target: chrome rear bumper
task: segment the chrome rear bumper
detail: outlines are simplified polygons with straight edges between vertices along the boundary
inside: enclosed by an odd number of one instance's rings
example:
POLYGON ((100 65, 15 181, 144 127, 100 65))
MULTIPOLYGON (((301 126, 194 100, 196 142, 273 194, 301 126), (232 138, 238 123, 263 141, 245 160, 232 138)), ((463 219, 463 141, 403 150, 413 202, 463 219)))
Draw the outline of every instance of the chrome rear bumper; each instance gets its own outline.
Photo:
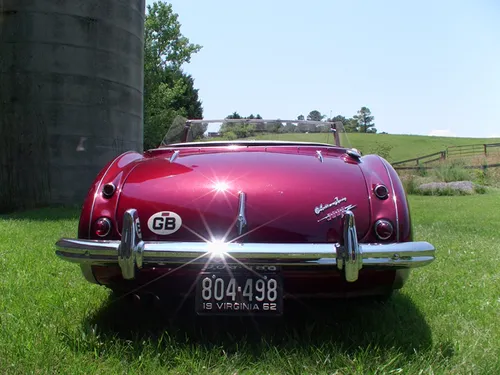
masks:
POLYGON ((344 226, 343 243, 225 243, 150 241, 142 241, 138 211, 130 208, 124 215, 121 241, 113 240, 91 240, 62 238, 56 243, 57 249, 56 254, 65 260, 78 263, 96 265, 119 264, 124 279, 133 279, 138 269, 142 268, 144 264, 156 265, 193 263, 198 264, 205 264, 211 259, 223 259, 228 263, 244 262, 245 264, 304 265, 316 266, 329 265, 337 265, 338 269, 344 270, 347 282, 357 281, 359 270, 364 266, 395 268, 412 268, 424 266, 434 261, 435 248, 427 242, 412 242, 388 244, 358 244, 354 216, 350 210, 344 214, 344 226))

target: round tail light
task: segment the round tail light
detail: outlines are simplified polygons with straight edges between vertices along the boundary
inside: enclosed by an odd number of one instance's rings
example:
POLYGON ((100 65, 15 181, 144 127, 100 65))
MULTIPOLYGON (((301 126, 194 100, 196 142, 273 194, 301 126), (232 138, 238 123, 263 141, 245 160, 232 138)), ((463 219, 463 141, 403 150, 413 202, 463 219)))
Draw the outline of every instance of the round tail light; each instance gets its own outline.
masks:
POLYGON ((104 237, 108 235, 110 233, 112 225, 111 226, 111 221, 107 218, 99 218, 95 223, 94 227, 95 229, 95 234, 100 237, 104 237))
POLYGON ((394 232, 394 228, 391 222, 387 220, 381 219, 376 222, 374 227, 377 237, 382 240, 386 240, 390 238, 394 232))
POLYGON ((381 185, 376 185, 373 191, 377 198, 384 200, 388 198, 389 193, 388 189, 385 185, 379 184, 381 185))

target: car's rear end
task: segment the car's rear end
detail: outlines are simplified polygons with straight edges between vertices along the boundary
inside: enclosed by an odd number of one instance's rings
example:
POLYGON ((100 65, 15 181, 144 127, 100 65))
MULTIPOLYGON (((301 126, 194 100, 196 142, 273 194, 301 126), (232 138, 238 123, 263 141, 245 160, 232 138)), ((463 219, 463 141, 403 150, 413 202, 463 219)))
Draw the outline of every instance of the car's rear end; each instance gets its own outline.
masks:
POLYGON ((434 259, 434 248, 426 242, 413 242, 408 206, 399 180, 388 163, 376 156, 361 157, 356 153, 344 148, 318 144, 286 143, 256 141, 209 144, 182 144, 150 151, 142 157, 137 154, 125 156, 110 164, 93 186, 83 210, 77 239, 60 239, 57 254, 67 260, 80 263, 87 279, 120 291, 161 295, 190 295, 195 297, 197 312, 206 314, 251 312, 262 314, 276 314, 281 312, 283 298, 360 296, 370 294, 385 295, 402 286, 410 268, 426 265, 434 259))

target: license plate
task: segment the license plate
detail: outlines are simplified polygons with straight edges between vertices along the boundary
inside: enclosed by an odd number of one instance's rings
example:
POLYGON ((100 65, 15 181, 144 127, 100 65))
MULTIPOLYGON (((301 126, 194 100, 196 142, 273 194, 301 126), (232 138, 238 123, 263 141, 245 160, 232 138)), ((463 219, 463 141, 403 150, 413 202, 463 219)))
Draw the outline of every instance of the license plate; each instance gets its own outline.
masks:
POLYGON ((283 289, 281 279, 278 273, 274 272, 244 273, 236 271, 228 272, 221 272, 214 271, 201 273, 197 282, 196 295, 196 312, 201 315, 240 315, 244 314, 261 315, 282 315, 282 310, 283 289))

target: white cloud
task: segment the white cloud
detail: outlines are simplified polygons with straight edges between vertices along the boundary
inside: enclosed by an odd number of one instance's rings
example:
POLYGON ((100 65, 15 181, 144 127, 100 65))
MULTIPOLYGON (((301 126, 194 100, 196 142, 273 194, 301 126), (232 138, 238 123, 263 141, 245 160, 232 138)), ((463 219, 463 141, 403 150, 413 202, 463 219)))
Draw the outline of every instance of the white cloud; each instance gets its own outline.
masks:
POLYGON ((444 130, 434 129, 436 130, 431 130, 428 135, 431 136, 452 137, 456 137, 457 135, 448 129, 444 130))

